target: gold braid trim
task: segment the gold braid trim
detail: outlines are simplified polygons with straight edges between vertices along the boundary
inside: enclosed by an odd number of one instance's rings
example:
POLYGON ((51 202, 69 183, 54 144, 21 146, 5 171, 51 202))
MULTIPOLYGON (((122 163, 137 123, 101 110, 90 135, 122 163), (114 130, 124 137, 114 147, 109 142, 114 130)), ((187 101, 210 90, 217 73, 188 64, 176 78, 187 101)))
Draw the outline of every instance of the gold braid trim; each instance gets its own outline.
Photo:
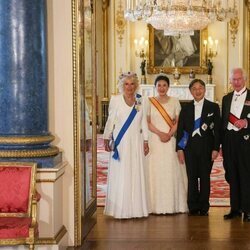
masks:
POLYGON ((54 156, 58 154, 59 153, 59 149, 57 147, 53 146, 50 146, 52 147, 46 149, 30 150, 0 150, 0 158, 28 158, 45 157, 54 156))
POLYGON ((47 135, 49 136, 34 136, 16 137, 9 137, 1 136, 0 139, 0 144, 39 144, 53 141, 55 138, 55 136, 51 135, 47 135))

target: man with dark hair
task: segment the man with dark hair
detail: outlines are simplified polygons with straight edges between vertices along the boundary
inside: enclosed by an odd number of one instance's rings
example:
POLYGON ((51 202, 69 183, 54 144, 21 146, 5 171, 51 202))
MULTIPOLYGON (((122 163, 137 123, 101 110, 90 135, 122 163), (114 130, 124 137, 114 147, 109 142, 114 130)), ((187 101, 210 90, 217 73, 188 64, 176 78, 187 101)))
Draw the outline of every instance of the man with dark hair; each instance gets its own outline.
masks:
POLYGON ((210 184, 210 175, 212 168, 213 162, 218 155, 220 144, 219 129, 220 131, 220 112, 218 104, 217 104, 205 99, 205 83, 200 79, 195 79, 190 82, 189 88, 194 100, 183 107, 180 113, 177 131, 177 143, 176 147, 179 160, 181 164, 185 163, 188 177, 188 201, 189 215, 199 215, 204 216, 208 215, 209 206, 210 184))
POLYGON ((247 76, 245 72, 242 68, 236 68, 231 71, 230 80, 234 91, 223 97, 222 106, 222 146, 225 172, 225 176, 230 186, 230 200, 231 210, 228 214, 224 215, 224 220, 232 219, 236 217, 241 217, 241 212, 244 213, 243 221, 250 222, 250 186, 249 182, 250 178, 250 91, 246 87, 247 76))

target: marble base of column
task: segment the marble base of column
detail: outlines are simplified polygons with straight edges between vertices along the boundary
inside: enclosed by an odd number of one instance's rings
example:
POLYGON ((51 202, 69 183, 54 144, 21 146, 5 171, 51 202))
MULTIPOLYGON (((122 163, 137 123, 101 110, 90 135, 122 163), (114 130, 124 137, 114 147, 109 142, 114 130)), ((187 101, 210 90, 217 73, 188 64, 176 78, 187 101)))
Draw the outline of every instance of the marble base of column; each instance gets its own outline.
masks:
POLYGON ((0 162, 9 161, 21 161, 36 162, 38 165, 38 167, 45 168, 51 168, 58 164, 62 161, 62 156, 57 147, 48 144, 56 138, 52 135, 48 135, 44 136, 0 136, 0 162))

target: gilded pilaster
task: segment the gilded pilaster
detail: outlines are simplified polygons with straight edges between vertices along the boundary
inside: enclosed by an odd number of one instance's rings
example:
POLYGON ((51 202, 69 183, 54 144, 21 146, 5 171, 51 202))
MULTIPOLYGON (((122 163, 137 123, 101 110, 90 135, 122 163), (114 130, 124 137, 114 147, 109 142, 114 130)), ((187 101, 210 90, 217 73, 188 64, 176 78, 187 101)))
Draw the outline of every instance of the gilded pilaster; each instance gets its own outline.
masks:
POLYGON ((108 63, 109 65, 108 58, 108 14, 109 0, 104 0, 102 1, 103 21, 103 52, 102 50, 103 58, 103 85, 104 95, 101 102, 101 109, 102 124, 101 131, 105 130, 104 129, 105 124, 107 120, 108 114, 108 108, 109 100, 108 95, 109 91, 108 80, 108 63))

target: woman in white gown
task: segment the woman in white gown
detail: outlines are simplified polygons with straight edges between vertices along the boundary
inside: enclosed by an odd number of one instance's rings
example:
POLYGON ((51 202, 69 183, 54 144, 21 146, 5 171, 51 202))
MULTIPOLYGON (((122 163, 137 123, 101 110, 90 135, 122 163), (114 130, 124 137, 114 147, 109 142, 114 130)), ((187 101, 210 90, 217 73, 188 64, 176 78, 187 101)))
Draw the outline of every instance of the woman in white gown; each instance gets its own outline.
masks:
POLYGON ((155 85, 158 95, 154 97, 149 98, 148 107, 148 115, 147 117, 149 130, 151 131, 149 134, 149 147, 150 151, 148 156, 149 170, 150 205, 152 213, 161 214, 183 213, 188 211, 187 204, 187 179, 185 165, 180 165, 176 152, 175 153, 176 140, 174 136, 177 128, 178 117, 181 107, 177 98, 167 96, 167 92, 169 88, 169 80, 167 76, 163 75, 159 75, 155 80, 155 85))
POLYGON ((136 93, 138 86, 138 78, 136 74, 131 72, 121 74, 118 85, 121 94, 111 97, 109 108, 109 115, 104 132, 104 138, 105 150, 111 152, 109 161, 108 176, 108 183, 104 214, 118 218, 131 218, 148 216, 148 206, 147 193, 145 179, 145 156, 148 152, 148 132, 146 114, 144 111, 142 97, 136 93), (115 142, 115 149, 113 149, 110 141, 111 135, 115 142), (119 144, 119 137, 121 139, 119 144))

